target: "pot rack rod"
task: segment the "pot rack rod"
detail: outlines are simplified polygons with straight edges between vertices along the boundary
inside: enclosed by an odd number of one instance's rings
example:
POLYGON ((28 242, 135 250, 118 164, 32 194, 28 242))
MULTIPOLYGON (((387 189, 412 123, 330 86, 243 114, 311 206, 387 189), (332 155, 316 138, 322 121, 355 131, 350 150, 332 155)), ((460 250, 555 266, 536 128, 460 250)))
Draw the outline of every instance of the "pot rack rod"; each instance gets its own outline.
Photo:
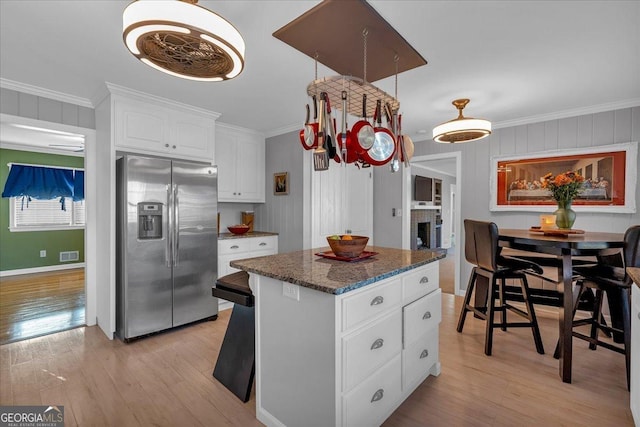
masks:
POLYGON ((381 100, 383 106, 386 102, 390 104, 392 111, 398 111, 400 107, 400 102, 394 97, 362 79, 352 76, 330 76, 317 79, 311 82, 307 87, 307 93, 310 97, 314 95, 318 96, 322 92, 326 92, 331 100, 332 109, 342 110, 341 99, 341 95, 342 91, 347 91, 347 112, 352 115, 358 117, 362 117, 362 98, 365 93, 367 96, 367 117, 372 117, 374 113, 377 100, 381 100))

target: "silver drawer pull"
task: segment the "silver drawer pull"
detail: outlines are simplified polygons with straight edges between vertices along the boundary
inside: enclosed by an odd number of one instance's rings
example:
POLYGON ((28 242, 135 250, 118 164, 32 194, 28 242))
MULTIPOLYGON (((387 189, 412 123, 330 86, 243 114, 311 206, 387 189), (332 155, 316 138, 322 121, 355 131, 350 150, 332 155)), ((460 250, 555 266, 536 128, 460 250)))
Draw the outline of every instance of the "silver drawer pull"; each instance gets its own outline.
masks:
POLYGON ((426 357, 428 357, 429 354, 427 349, 424 349, 420 355, 420 359, 422 359, 426 357))
POLYGON ((371 400, 372 403, 380 400, 383 398, 384 390, 382 389, 378 389, 374 394, 371 400))
POLYGON ((262 242, 258 245, 261 246, 265 246, 268 244, 264 242, 262 242))
POLYGON ((420 284, 428 283, 429 281, 428 277, 427 276, 423 276, 420 280, 420 284))
POLYGON ((377 296, 371 301, 370 305, 373 306, 382 304, 384 302, 384 298, 381 296, 377 296))
POLYGON ((378 349, 382 347, 384 343, 384 340, 380 338, 378 339, 376 339, 371 346, 371 350, 373 350, 378 349))
POLYGON ((238 249, 239 247, 240 246, 234 245, 229 248, 231 249, 238 249))
POLYGON ((427 311, 423 316, 423 320, 430 319, 432 317, 430 311, 427 311))

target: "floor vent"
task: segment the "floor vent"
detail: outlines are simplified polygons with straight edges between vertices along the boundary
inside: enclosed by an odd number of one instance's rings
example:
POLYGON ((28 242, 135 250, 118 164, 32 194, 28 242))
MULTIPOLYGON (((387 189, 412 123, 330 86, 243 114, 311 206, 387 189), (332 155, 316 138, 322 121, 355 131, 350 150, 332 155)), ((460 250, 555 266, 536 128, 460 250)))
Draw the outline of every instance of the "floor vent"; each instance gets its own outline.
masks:
POLYGON ((63 251, 65 252, 60 252, 60 256, 59 258, 60 262, 65 262, 78 261, 79 259, 79 251, 63 251))

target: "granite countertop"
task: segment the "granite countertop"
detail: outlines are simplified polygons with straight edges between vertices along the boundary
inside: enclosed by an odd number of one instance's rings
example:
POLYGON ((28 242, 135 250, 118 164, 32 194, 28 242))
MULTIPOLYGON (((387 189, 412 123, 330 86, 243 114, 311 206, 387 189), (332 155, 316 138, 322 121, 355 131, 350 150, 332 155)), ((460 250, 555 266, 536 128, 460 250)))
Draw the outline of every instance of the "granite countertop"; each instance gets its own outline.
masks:
POLYGON ((372 246, 368 246, 365 250, 379 253, 373 257, 355 262, 348 262, 323 258, 315 255, 316 253, 331 250, 327 247, 234 261, 230 263, 232 267, 328 293, 338 295, 367 285, 441 259, 445 257, 447 253, 427 250, 414 251, 372 246))
POLYGON ((244 234, 239 235, 228 232, 223 233, 219 233, 218 240, 236 239, 245 238, 258 237, 273 236, 277 236, 278 233, 258 231, 251 231, 253 232, 248 232, 244 234))
POLYGON ((636 285, 640 288, 640 268, 636 267, 629 267, 626 269, 628 274, 636 285))

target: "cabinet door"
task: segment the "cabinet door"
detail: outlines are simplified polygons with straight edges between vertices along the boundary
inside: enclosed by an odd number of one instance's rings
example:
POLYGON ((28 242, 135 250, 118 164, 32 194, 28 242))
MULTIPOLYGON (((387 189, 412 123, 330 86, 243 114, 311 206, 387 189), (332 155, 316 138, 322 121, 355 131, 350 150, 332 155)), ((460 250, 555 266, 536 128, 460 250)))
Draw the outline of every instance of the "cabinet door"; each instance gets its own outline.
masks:
POLYGON ((259 202, 264 202, 265 188, 265 167, 264 163, 265 159, 265 149, 264 142, 247 136, 240 135, 237 139, 236 155, 237 175, 237 184, 236 188, 238 198, 244 201, 259 202))
POLYGON ((115 106, 115 144, 117 149, 121 148, 127 151, 142 152, 157 152, 166 153, 169 149, 169 134, 168 115, 166 111, 160 107, 132 100, 116 99, 114 104, 115 106))
POLYGON ((203 117, 194 114, 173 113, 172 116, 172 135, 170 143, 170 151, 177 153, 182 157, 187 157, 196 158, 202 161, 213 161, 214 139, 214 119, 203 117))
POLYGON ((235 201, 236 197, 236 184, 235 180, 236 172, 236 139, 234 134, 223 128, 216 127, 216 140, 215 159, 214 163, 218 166, 218 201, 235 201))

